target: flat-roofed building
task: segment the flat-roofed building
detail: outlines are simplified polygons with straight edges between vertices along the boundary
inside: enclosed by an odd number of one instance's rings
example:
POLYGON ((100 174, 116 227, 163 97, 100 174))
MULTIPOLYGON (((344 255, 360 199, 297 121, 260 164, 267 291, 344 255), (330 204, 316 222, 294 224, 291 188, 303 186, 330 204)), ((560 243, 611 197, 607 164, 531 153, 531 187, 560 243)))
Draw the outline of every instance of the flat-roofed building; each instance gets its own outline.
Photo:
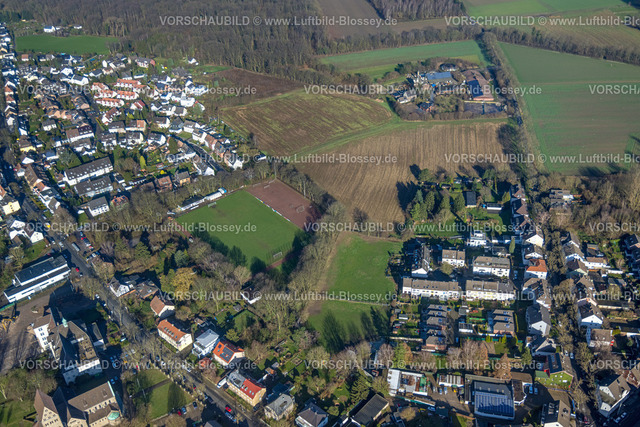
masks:
POLYGON ((12 284, 4 293, 9 302, 15 302, 45 289, 50 286, 65 280, 69 277, 70 270, 65 259, 61 256, 56 257, 49 257, 26 268, 15 274, 12 284))

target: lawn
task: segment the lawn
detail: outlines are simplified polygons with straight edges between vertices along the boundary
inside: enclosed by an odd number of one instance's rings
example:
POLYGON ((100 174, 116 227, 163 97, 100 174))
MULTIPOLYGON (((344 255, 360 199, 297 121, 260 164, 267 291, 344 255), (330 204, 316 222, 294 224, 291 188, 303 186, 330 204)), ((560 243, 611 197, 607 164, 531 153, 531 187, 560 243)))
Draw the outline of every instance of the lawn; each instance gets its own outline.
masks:
POLYGON ((169 382, 151 391, 149 399, 150 405, 150 418, 155 419, 164 415, 176 408, 179 408, 186 405, 191 399, 180 387, 173 382, 169 382))
POLYGON ((549 14, 568 11, 589 10, 604 9, 619 6, 624 6, 624 3, 618 0, 566 0, 551 2, 543 0, 512 0, 508 1, 500 0, 463 0, 467 12, 472 16, 483 16, 530 15, 549 14))
POLYGON ((340 350, 345 344, 354 343, 360 340, 388 334, 388 309, 386 305, 390 300, 386 297, 394 292, 396 285, 385 273, 390 254, 401 249, 402 243, 375 239, 368 240, 355 234, 349 234, 344 236, 334 254, 326 276, 328 299, 323 301, 318 301, 316 306, 310 310, 309 326, 320 332, 323 345, 330 351, 340 350))
POLYGON ((161 382, 167 379, 166 375, 159 369, 148 369, 140 371, 136 376, 134 383, 136 386, 136 390, 140 390, 148 388, 161 382))
POLYGON ((32 426, 35 418, 35 410, 32 400, 27 400, 23 401, 11 401, 5 402, 0 405, 0 425, 10 427, 32 426), (32 421, 26 421, 22 419, 25 417, 29 417, 32 421))
POLYGON ((546 155, 546 166, 549 170, 573 174, 586 174, 608 172, 626 164, 620 165, 623 159, 610 158, 615 155, 622 156, 626 153, 639 154, 638 137, 640 133, 640 125, 637 120, 637 112, 640 108, 640 67, 626 64, 501 43, 502 49, 515 71, 517 79, 523 88, 537 87, 539 91, 524 94, 525 112, 539 145, 541 153, 546 155), (625 94, 612 92, 616 89, 629 91, 625 94), (604 158, 595 158, 591 155, 598 155, 604 158))
POLYGON ((108 54, 109 52, 108 44, 117 42, 117 38, 113 37, 89 36, 79 36, 59 37, 48 35, 31 35, 16 37, 16 50, 20 52, 26 51, 43 52, 47 53, 52 52, 81 54, 85 53, 108 54))
POLYGON ((358 342, 364 339, 388 335, 388 307, 353 302, 337 301, 323 301, 321 313, 311 316, 308 320, 309 326, 321 334, 321 341, 325 348, 331 352, 336 352, 342 349, 345 345, 358 342))
MULTIPOLYGON (((380 297, 386 297, 395 291, 395 284, 391 278, 384 276, 391 252, 397 252, 401 250, 401 243, 381 240, 367 241, 356 235, 349 235, 345 243, 339 247, 329 272, 329 292, 355 294, 369 294, 370 300, 380 297)), ((385 298, 380 302, 387 302, 385 298)))
POLYGON ((367 74, 375 79, 381 77, 387 72, 392 71, 399 63, 421 61, 433 57, 461 58, 485 66, 487 62, 476 42, 472 41, 460 41, 445 43, 411 46, 396 48, 380 49, 362 52, 327 56, 320 59, 321 63, 332 64, 342 71, 353 73, 360 73, 367 74))
POLYGON ((46 239, 36 243, 32 245, 23 252, 25 257, 24 262, 27 263, 31 262, 37 259, 45 253, 46 247, 46 239))
POLYGON ((238 191, 218 200, 214 205, 201 207, 177 218, 178 222, 184 226, 193 234, 202 237, 219 251, 229 254, 233 247, 238 247, 246 259, 245 263, 249 266, 269 265, 289 252, 294 247, 294 240, 304 239, 304 233, 296 226, 272 210, 246 191, 238 191))
POLYGON ((547 387, 555 388, 568 389, 571 385, 572 381, 572 377, 568 374, 561 372, 557 373, 550 377, 543 371, 536 371, 536 376, 535 381, 547 387))

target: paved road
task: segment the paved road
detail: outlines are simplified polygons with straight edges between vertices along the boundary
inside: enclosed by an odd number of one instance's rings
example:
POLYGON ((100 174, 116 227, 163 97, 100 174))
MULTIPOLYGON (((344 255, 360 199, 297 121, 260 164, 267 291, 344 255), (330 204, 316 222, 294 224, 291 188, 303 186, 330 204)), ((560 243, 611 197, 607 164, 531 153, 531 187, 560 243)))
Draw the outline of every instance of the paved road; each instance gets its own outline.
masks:
MULTIPOLYGON (((160 348, 160 359, 168 363, 175 358, 163 345, 155 346, 151 345, 150 340, 160 340, 158 336, 150 334, 126 309, 116 297, 110 292, 105 292, 104 299, 106 307, 112 318, 127 329, 134 331, 134 335, 126 338, 138 342, 142 348, 148 349, 151 353, 155 347, 160 348)), ((212 399, 214 407, 224 415, 226 405, 231 407, 237 415, 237 424, 251 427, 265 425, 260 419, 252 414, 241 405, 237 405, 233 398, 227 394, 224 390, 218 389, 215 385, 207 384, 192 372, 179 368, 164 370, 168 373, 176 372, 187 377, 190 383, 200 384, 208 396, 212 399)), ((77 267, 87 277, 94 276, 93 272, 82 255, 73 248, 68 238, 59 234, 50 236, 54 240, 54 244, 64 251, 73 268, 77 267)), ((149 353, 150 359, 154 360, 156 355, 149 353)))

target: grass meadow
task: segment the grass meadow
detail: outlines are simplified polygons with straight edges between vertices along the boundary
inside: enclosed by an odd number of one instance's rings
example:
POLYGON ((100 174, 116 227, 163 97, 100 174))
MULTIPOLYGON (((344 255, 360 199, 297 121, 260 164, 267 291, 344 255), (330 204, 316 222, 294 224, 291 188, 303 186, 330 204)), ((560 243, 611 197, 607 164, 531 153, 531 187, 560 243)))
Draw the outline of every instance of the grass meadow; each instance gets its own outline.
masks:
POLYGON ((537 92, 527 92, 524 96, 526 107, 541 153, 547 156, 546 166, 549 170, 573 174, 588 174, 606 172, 628 165, 608 161, 615 155, 639 154, 638 139, 640 124, 637 120, 637 113, 640 109, 640 67, 626 64, 501 43, 502 49, 511 64, 522 87, 527 88, 538 87, 537 92), (555 156, 577 156, 574 158, 561 158, 555 156), (624 90, 630 93, 615 93, 624 90), (599 159, 592 155, 604 157, 599 159))
POLYGON ((86 53, 109 54, 108 44, 118 41, 116 37, 87 36, 80 36, 58 37, 50 35, 29 35, 25 36, 16 37, 16 50, 20 52, 29 51, 47 53, 63 53, 82 54, 86 53))

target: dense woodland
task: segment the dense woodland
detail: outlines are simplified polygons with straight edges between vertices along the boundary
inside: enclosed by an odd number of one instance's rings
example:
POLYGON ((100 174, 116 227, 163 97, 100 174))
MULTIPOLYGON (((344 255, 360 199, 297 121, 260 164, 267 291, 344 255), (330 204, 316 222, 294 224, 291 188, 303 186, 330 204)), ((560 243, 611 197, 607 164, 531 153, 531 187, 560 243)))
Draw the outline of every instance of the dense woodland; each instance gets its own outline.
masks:
POLYGON ((454 0, 368 0, 382 18, 394 18, 404 20, 424 19, 433 17, 456 16, 464 15, 464 8, 461 2, 454 0))

